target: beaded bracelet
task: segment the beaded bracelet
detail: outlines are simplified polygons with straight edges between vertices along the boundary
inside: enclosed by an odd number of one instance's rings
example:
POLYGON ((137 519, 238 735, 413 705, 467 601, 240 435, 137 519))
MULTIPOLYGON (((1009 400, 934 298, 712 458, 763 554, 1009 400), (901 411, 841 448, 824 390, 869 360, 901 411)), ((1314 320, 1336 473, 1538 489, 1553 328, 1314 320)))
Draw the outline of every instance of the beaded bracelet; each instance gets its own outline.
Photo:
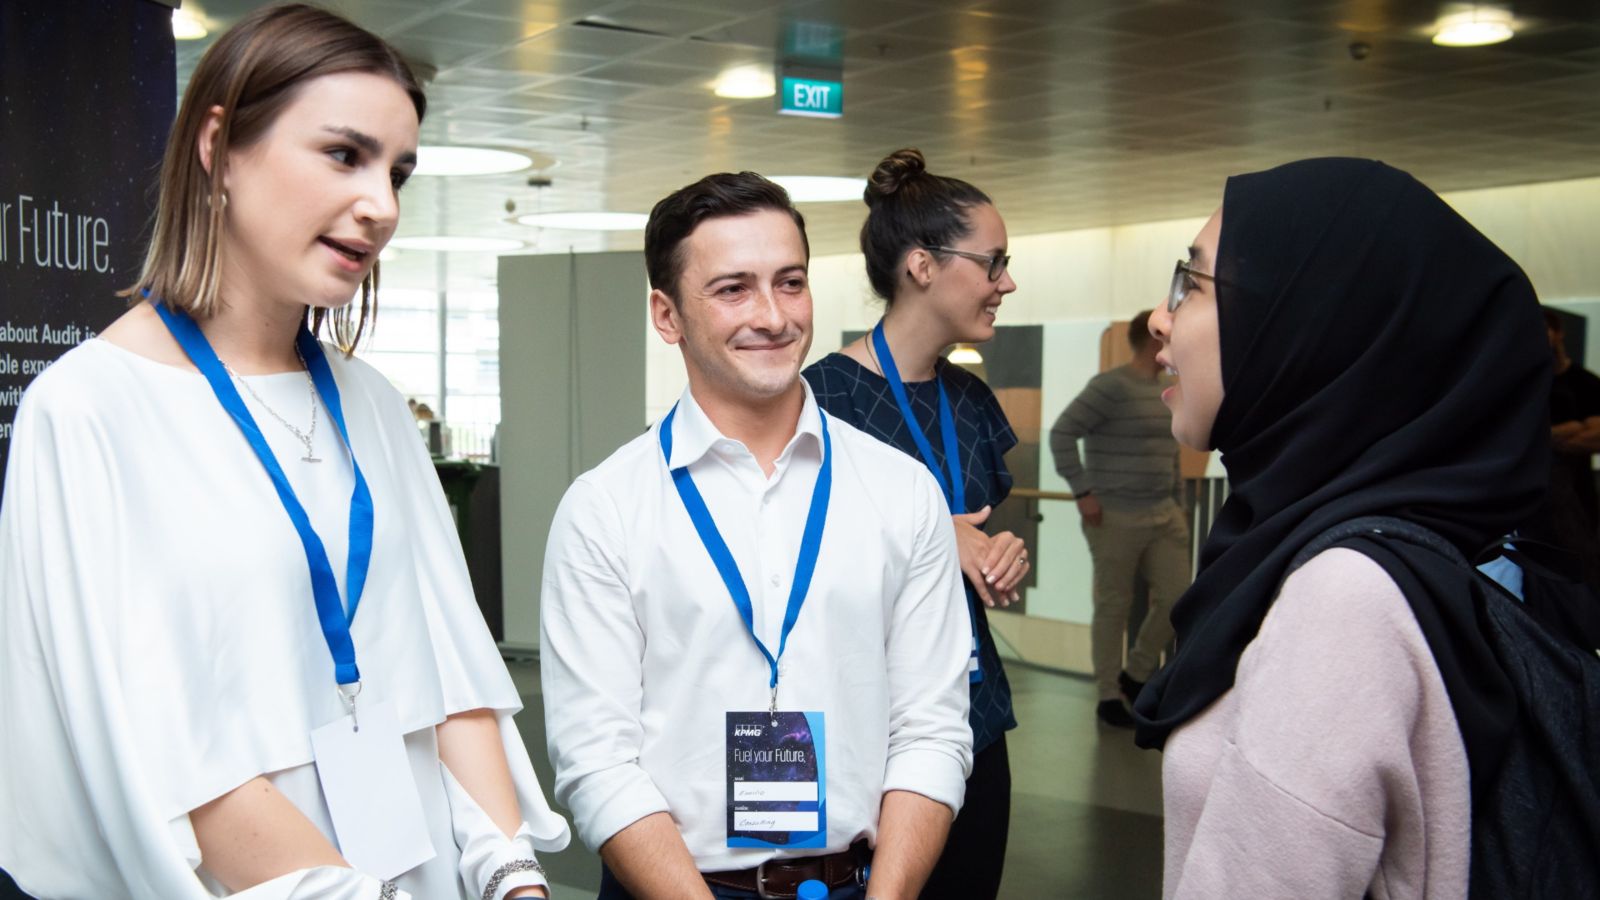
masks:
POLYGON ((535 859, 517 859, 500 866, 494 873, 484 889, 483 900, 493 900, 501 884, 510 874, 529 871, 537 872, 541 877, 545 874, 541 865, 535 859))

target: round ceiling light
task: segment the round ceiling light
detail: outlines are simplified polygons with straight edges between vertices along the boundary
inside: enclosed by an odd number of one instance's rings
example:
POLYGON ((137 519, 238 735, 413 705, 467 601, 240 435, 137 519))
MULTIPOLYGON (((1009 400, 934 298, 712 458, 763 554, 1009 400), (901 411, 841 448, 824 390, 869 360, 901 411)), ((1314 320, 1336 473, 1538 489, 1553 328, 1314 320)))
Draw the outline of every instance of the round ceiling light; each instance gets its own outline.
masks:
POLYGON ((644 229, 648 221, 648 215, 637 213, 591 211, 587 212, 555 212, 530 214, 516 217, 515 222, 524 225, 544 228, 583 231, 634 231, 644 229))
POLYGON ((434 235, 436 236, 423 236, 396 237, 389 242, 389 246, 400 249, 442 252, 508 252, 526 247, 523 241, 506 238, 434 235))
POLYGON ((862 201, 867 185, 866 179, 851 177, 794 175, 769 176, 770 180, 782 186, 789 194, 792 201, 796 203, 854 201, 862 201))
POLYGON ((418 148, 418 164, 413 174, 421 176, 460 176, 498 174, 520 171, 529 168, 534 162, 526 154, 500 149, 459 146, 433 146, 425 145, 418 148))
POLYGON ((759 65, 745 65, 727 69, 720 74, 712 86, 715 94, 720 97, 735 99, 753 99, 775 96, 776 86, 773 73, 770 68, 759 65))
POLYGON ((191 11, 180 8, 173 11, 172 16, 172 26, 174 38, 178 40, 196 40, 205 38, 208 34, 208 30, 202 20, 191 11))
POLYGON ((1437 23, 1437 30, 1432 39, 1434 44, 1449 47, 1471 47, 1488 45, 1503 42, 1514 36, 1514 23, 1509 10, 1492 6, 1475 6, 1470 9, 1450 13, 1441 17, 1437 23))

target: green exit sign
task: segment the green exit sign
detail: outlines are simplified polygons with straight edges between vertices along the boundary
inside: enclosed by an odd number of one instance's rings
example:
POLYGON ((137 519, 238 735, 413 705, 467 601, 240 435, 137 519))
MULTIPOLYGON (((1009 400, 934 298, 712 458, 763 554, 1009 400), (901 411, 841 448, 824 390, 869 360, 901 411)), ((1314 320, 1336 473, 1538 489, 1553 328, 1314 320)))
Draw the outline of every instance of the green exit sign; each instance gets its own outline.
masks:
POLYGON ((842 116, 843 82, 785 76, 782 80, 779 113, 789 115, 828 118, 838 118, 842 116))

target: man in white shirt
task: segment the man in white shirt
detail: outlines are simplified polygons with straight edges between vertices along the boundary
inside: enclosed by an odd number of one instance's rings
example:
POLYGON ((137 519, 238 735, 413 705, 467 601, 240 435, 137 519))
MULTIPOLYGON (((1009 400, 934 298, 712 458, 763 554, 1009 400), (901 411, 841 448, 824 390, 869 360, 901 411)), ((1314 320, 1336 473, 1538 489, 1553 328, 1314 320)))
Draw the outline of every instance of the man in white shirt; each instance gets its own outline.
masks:
POLYGON ((781 188, 753 173, 711 175, 657 203, 645 233, 651 317, 658 334, 682 351, 690 385, 668 417, 572 484, 553 521, 543 576, 541 660, 549 746, 559 800, 572 810, 582 839, 605 860, 601 899, 794 897, 802 881, 823 880, 832 899, 914 900, 938 857, 972 765, 966 669, 970 640, 954 537, 935 481, 915 460, 821 412, 798 373, 812 339, 804 223, 781 188))

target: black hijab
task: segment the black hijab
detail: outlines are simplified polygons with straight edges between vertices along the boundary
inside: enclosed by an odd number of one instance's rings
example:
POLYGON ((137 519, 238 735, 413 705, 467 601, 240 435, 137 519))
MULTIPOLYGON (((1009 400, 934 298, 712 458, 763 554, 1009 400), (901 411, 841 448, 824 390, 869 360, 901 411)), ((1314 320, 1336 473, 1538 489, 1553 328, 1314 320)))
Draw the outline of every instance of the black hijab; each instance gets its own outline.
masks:
MULTIPOLYGON (((1178 653, 1152 680, 1136 702, 1139 746, 1154 747, 1232 687, 1239 657, 1254 638, 1296 553, 1325 530, 1358 517, 1385 516, 1411 521, 1441 535, 1469 558, 1535 510, 1548 476, 1547 400, 1552 367, 1541 314, 1531 283, 1512 260, 1412 176, 1373 160, 1311 159, 1227 180, 1215 274, 1224 396, 1211 434, 1233 488, 1202 548, 1198 578, 1173 608, 1178 653)), ((1475 618, 1482 599, 1469 572, 1432 550, 1396 541, 1368 541, 1360 548, 1386 569, 1406 595, 1443 677, 1475 775, 1493 768, 1516 715, 1509 682, 1485 644, 1475 618)))

